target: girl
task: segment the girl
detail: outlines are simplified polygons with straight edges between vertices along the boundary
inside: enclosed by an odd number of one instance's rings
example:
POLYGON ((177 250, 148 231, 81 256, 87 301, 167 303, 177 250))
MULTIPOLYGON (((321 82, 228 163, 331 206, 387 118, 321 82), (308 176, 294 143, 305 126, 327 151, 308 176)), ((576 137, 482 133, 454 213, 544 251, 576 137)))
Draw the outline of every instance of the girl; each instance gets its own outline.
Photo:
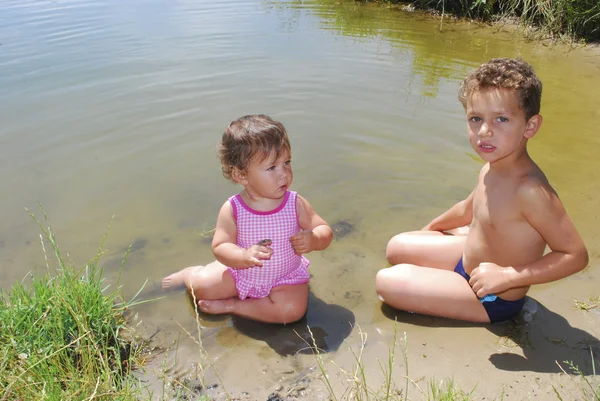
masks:
POLYGON ((223 174, 226 178, 245 187, 242 192, 229 198, 222 207, 219 213, 212 245, 213 252, 217 260, 205 266, 188 267, 163 279, 162 288, 185 285, 198 302, 199 309, 208 314, 230 313, 254 320, 272 323, 289 323, 301 319, 306 312, 308 299, 309 261, 302 255, 315 250, 322 250, 328 247, 333 237, 331 228, 314 210, 308 201, 295 192, 288 190, 294 180, 291 165, 291 148, 286 131, 282 124, 264 115, 248 115, 233 121, 224 132, 219 149, 219 153, 223 174))

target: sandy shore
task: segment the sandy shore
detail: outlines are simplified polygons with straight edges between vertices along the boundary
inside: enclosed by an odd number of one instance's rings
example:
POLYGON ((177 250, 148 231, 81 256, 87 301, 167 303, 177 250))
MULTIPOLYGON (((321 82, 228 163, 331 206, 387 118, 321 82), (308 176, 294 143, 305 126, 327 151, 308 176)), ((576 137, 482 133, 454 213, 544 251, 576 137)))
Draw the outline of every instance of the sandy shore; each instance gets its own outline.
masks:
MULTIPOLYGON (((153 358, 146 368, 145 379, 158 395, 162 392, 162 377, 169 377, 172 394, 208 394, 215 399, 266 400, 329 400, 330 396, 317 358, 322 362, 337 399, 353 399, 349 390, 362 380, 353 373, 357 367, 356 358, 360 354, 367 387, 376 392, 386 381, 382 369, 387 369, 395 329, 397 337, 392 375, 396 395, 408 393, 408 400, 425 399, 431 381, 447 383, 451 379, 457 388, 472 393, 472 399, 558 400, 557 392, 564 400, 585 399, 585 384, 564 361, 571 361, 597 389, 600 383, 593 375, 592 353, 600 370, 600 308, 578 311, 569 293, 587 294, 593 291, 590 273, 585 272, 553 286, 546 286, 533 293, 528 299, 523 313, 513 321, 492 325, 476 325, 394 311, 377 302, 369 307, 362 294, 346 293, 346 303, 336 305, 312 292, 307 317, 299 322, 288 326, 266 325, 237 318, 201 316, 200 327, 190 318, 184 324, 167 319, 158 325, 140 325, 154 345, 153 358), (313 354, 312 337, 321 351, 318 357, 313 354), (201 353, 197 334, 199 327, 205 354, 201 353), (359 323, 368 315, 375 316, 370 323, 359 323)), ((183 292, 153 306, 154 312, 158 313, 187 298, 183 292)))

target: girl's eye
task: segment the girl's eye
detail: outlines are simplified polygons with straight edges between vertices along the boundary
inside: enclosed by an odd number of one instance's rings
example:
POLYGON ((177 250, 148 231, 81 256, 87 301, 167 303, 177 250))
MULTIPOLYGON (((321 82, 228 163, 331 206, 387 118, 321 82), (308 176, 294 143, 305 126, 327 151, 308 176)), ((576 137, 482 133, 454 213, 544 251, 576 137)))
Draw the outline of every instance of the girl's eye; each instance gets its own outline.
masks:
POLYGON ((288 166, 291 164, 291 160, 289 160, 285 162, 285 165, 288 166))
POLYGON ((268 168, 267 171, 273 171, 275 168, 275 166, 272 166, 268 168))

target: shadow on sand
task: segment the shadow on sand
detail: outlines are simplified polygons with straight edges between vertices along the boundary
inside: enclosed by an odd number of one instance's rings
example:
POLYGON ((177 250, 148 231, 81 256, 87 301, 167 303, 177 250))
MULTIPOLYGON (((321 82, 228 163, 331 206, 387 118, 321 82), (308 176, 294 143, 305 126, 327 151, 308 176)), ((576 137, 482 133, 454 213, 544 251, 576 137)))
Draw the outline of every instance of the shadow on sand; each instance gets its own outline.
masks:
POLYGON ((243 334, 254 339, 266 342, 275 352, 282 356, 298 354, 312 354, 314 349, 313 340, 309 331, 309 326, 316 345, 321 353, 335 351, 350 334, 355 322, 355 316, 351 311, 338 305, 328 304, 314 295, 311 290, 309 297, 307 313, 301 320, 287 325, 261 323, 242 318, 236 316, 232 317, 233 327, 243 334))
POLYGON ((586 331, 571 326, 565 318, 558 314, 551 311, 531 297, 527 297, 524 309, 519 316, 506 322, 484 325, 409 313, 396 310, 383 303, 381 309, 386 317, 410 324, 429 327, 484 327, 498 336, 501 343, 505 343, 507 347, 516 346, 522 349, 523 355, 509 352, 491 354, 489 360, 498 369, 509 371, 526 371, 556 373, 563 372, 557 363, 561 365, 565 372, 573 373, 565 361, 571 362, 575 366, 585 375, 593 375, 593 356, 596 368, 600 367, 600 341, 586 331))

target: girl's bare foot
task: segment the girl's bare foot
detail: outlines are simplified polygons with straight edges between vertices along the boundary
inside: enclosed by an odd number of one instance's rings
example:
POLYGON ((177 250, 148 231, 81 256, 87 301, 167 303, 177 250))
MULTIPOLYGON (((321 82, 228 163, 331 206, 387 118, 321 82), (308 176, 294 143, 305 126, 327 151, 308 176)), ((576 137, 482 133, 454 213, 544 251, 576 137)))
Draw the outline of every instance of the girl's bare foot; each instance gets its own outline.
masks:
POLYGON ((183 269, 166 277, 162 280, 162 289, 169 289, 173 288, 182 287, 185 285, 185 281, 191 273, 194 266, 183 269))
POLYGON ((198 301, 198 305, 201 311, 210 314, 225 314, 233 312, 236 299, 231 297, 230 299, 218 300, 202 300, 198 301))

